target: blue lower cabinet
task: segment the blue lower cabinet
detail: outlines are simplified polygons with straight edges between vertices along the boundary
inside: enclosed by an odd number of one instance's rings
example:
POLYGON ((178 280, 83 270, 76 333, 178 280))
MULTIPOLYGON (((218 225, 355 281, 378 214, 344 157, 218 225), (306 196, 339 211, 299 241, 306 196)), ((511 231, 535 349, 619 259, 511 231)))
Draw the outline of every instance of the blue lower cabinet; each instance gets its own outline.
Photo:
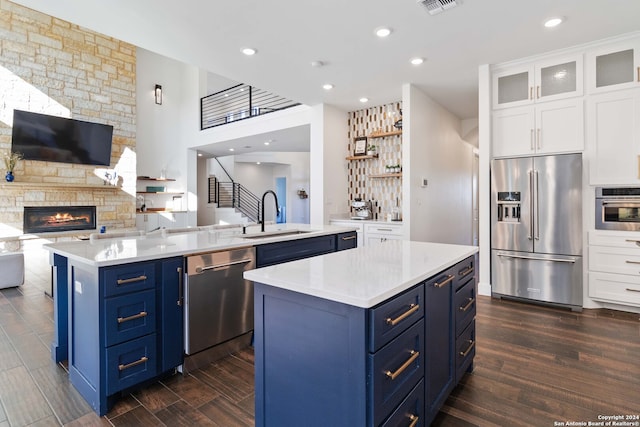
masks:
POLYGON ((131 294, 127 294, 112 298, 108 298, 104 300, 105 345, 109 346, 124 342, 128 340, 152 333, 156 331, 156 300, 155 289, 131 294))
POLYGON ((330 235, 279 242, 260 245, 256 246, 256 264, 257 268, 278 264, 291 261, 329 253, 336 251, 336 235, 330 235))
POLYGON ((126 342, 106 349, 106 394, 110 395, 154 377, 157 373, 157 366, 156 335, 152 334, 147 336, 126 342))
POLYGON ((357 247, 357 231, 352 232, 340 233, 336 235, 336 250, 338 251, 355 248, 357 247))
POLYGON ((472 320, 463 333, 456 339, 456 383, 461 379, 465 372, 472 370, 472 365, 475 354, 475 344, 476 340, 475 333, 475 320, 472 320))
POLYGON ((392 414, 381 426, 384 427, 421 427, 425 426, 424 408, 424 382, 422 379, 392 414))

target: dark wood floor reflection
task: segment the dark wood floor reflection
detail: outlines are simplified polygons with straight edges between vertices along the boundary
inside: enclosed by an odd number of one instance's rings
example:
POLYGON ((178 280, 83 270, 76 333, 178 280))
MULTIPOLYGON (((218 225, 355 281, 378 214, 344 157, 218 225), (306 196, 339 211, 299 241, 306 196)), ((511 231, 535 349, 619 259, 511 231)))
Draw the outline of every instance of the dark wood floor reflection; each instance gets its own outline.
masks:
MULTIPOLYGON (((474 372, 464 377, 461 383, 452 393, 433 425, 446 426, 553 426, 554 422, 581 421, 598 421, 598 415, 640 415, 640 315, 606 310, 586 310, 582 313, 480 297, 477 318, 477 352, 474 372)), ((254 424, 253 353, 251 349, 244 350, 187 375, 178 374, 122 398, 106 416, 98 417, 69 383, 65 367, 51 362, 49 348, 53 333, 53 303, 42 291, 48 287, 49 276, 39 271, 28 271, 26 284, 18 288, 0 290, 0 427, 37 426, 111 426, 250 426, 254 424)))

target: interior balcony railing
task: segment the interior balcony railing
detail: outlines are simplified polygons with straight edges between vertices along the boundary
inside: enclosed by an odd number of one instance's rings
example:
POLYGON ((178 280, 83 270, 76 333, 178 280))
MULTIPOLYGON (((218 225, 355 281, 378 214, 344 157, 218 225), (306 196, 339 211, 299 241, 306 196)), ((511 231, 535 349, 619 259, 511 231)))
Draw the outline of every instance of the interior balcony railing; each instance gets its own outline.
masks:
POLYGON ((246 84, 239 84, 222 91, 201 98, 201 130, 211 128, 244 119, 286 109, 300 104, 271 93, 261 89, 256 88, 246 84))

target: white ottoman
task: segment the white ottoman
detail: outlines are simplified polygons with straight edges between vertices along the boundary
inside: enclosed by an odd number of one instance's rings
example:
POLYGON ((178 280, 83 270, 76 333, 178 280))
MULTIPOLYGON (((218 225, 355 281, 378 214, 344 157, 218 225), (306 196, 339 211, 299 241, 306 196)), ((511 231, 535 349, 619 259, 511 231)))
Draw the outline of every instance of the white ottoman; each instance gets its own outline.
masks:
POLYGON ((9 252, 5 253, 0 253, 0 289, 5 288, 19 286, 23 284, 24 280, 24 257, 23 253, 13 252, 9 252))

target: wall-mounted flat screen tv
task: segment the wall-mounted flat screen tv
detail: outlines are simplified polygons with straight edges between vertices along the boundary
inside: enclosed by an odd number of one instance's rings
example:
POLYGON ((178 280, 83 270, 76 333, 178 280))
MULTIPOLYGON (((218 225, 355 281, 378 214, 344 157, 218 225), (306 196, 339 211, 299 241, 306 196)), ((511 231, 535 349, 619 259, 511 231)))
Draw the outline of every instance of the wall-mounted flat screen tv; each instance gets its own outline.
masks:
POLYGON ((24 159, 68 163, 110 166, 113 126, 42 114, 19 110, 14 110, 12 137, 12 151, 21 153, 24 159))

